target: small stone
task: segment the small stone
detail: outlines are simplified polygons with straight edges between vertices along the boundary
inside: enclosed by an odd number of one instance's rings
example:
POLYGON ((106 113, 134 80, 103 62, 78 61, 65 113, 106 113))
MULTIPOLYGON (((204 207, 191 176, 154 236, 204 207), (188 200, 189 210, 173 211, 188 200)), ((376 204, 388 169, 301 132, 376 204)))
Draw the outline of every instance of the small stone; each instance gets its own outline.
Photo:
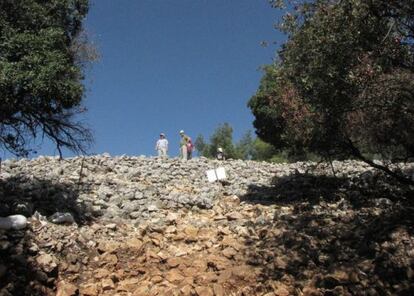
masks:
POLYGON ((131 291, 135 289, 138 286, 139 280, 138 278, 130 278, 123 280, 118 283, 117 287, 117 291, 131 291))
POLYGON ((221 215, 218 215, 214 216, 214 218, 215 221, 226 220, 227 219, 226 216, 221 215))
POLYGON ((107 278, 103 280, 102 280, 101 284, 102 288, 104 291, 109 290, 111 290, 115 288, 115 286, 111 278, 107 278))
POLYGON ((209 283, 216 282, 217 280, 217 276, 215 272, 205 272, 203 273, 198 273, 195 280, 198 284, 204 285, 208 285, 209 283))
POLYGON ((237 253, 233 248, 229 247, 225 249, 222 252, 225 257, 230 259, 234 257, 237 253))
POLYGON ((226 236, 221 242, 223 246, 227 246, 231 247, 236 250, 240 250, 241 246, 241 244, 235 239, 228 236, 226 236))
POLYGON ((226 215, 227 219, 231 221, 234 220, 240 220, 244 218, 242 214, 239 212, 231 212, 226 215))
POLYGON ((214 295, 217 296, 224 296, 225 294, 223 286, 219 284, 215 283, 214 285, 213 283, 213 287, 214 295))
POLYGON ((77 264, 72 264, 67 268, 67 272, 72 273, 77 273, 75 274, 79 273, 79 272, 81 268, 81 267, 80 263, 75 263, 77 264))
POLYGON ((277 296, 288 296, 292 294, 288 291, 288 289, 283 285, 278 287, 274 290, 274 294, 277 296))
POLYGON ((107 253, 105 253, 101 255, 99 259, 101 261, 100 264, 103 265, 107 265, 114 266, 118 263, 118 259, 116 255, 107 253))
POLYGON ((281 257, 276 257, 275 260, 275 267, 282 270, 286 269, 287 265, 286 261, 281 257))
POLYGON ((129 240, 128 239, 127 243, 126 243, 129 248, 134 249, 137 251, 141 250, 142 246, 143 246, 143 242, 140 240, 136 238, 133 238, 129 240))
POLYGON ((142 213, 138 211, 134 211, 134 212, 129 213, 130 218, 135 219, 139 219, 142 215, 142 213))
POLYGON ((170 282, 173 283, 180 283, 184 278, 182 274, 176 269, 171 269, 167 274, 165 278, 170 282))
POLYGON ((341 270, 338 270, 334 272, 333 277, 337 278, 336 279, 342 283, 345 283, 349 281, 349 273, 346 272, 341 270))
POLYGON ((195 288, 196 294, 199 296, 214 296, 214 294, 213 290, 209 287, 202 287, 200 286, 195 288))
POLYGON ((114 241, 101 241, 98 245, 98 251, 104 253, 114 253, 119 247, 119 243, 118 243, 114 241))
POLYGON ((21 215, 10 215, 12 216, 4 217, 0 217, 0 229, 9 230, 20 230, 26 228, 27 224, 27 219, 25 216, 21 215))
POLYGON ((64 282, 66 281, 62 281, 57 284, 57 291, 56 296, 72 296, 77 294, 78 290, 78 288, 74 285, 70 283, 64 282))
POLYGON ((160 259, 164 261, 165 260, 169 257, 168 253, 165 252, 165 251, 161 251, 157 253, 157 255, 160 259))
POLYGON ((158 276, 155 276, 150 280, 155 284, 159 283, 163 281, 163 278, 162 277, 157 275, 158 276))
POLYGON ((177 267, 181 262, 182 264, 182 260, 180 258, 172 257, 174 258, 170 258, 167 260, 167 264, 170 268, 174 268, 177 267))
POLYGON ((169 212, 165 219, 165 221, 169 224, 174 224, 178 218, 178 215, 175 213, 169 212))
POLYGON ((242 265, 233 268, 232 273, 237 277, 241 279, 247 280, 248 279, 255 276, 252 269, 248 266, 246 265, 242 265))
POLYGON ((117 226, 115 223, 110 223, 112 224, 107 224, 105 227, 108 229, 112 230, 116 230, 117 226))
POLYGON ((79 290, 79 294, 82 296, 96 296, 99 294, 99 290, 97 284, 86 284, 88 285, 81 286, 79 290))
POLYGON ((101 268, 94 271, 94 277, 97 279, 99 279, 107 277, 110 275, 110 271, 106 270, 108 269, 101 268))
POLYGON ((190 225, 191 226, 187 226, 184 230, 184 232, 186 236, 186 241, 190 242, 194 242, 198 240, 198 239, 197 235, 199 230, 196 228, 190 225))
POLYGON ((36 258, 36 262, 40 265, 45 272, 50 273, 51 273, 57 269, 57 261, 55 257, 49 254, 45 254, 41 255, 36 258))
POLYGON ((66 257, 66 261, 70 262, 70 263, 74 264, 76 263, 78 258, 77 259, 77 255, 73 253, 69 253, 66 257))
POLYGON ((192 286, 190 285, 186 285, 180 289, 180 293, 181 292, 183 296, 188 296, 192 295, 192 286))
POLYGON ((174 233, 176 233, 177 230, 175 226, 169 225, 171 226, 169 226, 165 229, 165 233, 169 234, 174 233))
POLYGON ((159 208, 154 204, 150 205, 149 205, 147 209, 148 209, 149 212, 155 212, 159 210, 159 208))
POLYGON ((322 296, 323 294, 323 293, 319 291, 315 288, 311 287, 305 287, 302 292, 303 294, 303 296, 322 296))

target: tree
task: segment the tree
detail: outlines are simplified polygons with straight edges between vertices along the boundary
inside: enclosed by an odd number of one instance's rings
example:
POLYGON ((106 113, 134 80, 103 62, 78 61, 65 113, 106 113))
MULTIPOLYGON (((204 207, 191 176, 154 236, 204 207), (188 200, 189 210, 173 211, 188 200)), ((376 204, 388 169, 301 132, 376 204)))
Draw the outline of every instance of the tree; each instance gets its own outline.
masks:
POLYGON ((46 137, 54 141, 61 157, 63 147, 79 152, 85 152, 91 141, 91 133, 75 117, 86 110, 81 105, 84 89, 82 82, 84 78, 83 70, 88 61, 95 57, 82 32, 82 22, 88 11, 88 0, 1 0, 0 6, 0 145, 14 154, 21 156, 26 156, 30 150, 30 140, 46 137))
POLYGON ((198 155, 201 156, 208 157, 212 157, 212 155, 210 153, 210 145, 207 143, 206 143, 204 138, 202 134, 198 135, 195 141, 195 149, 198 151, 198 155))
POLYGON ((218 126, 210 138, 210 142, 208 144, 202 135, 198 135, 195 142, 195 146, 200 156, 211 158, 215 158, 217 151, 219 147, 223 148, 227 158, 250 160, 282 162, 297 161, 300 156, 300 160, 308 158, 308 155, 303 156, 288 149, 278 150, 272 145, 265 142, 258 138, 253 136, 250 130, 245 133, 238 142, 234 144, 232 135, 233 131, 232 127, 227 122, 218 126))
POLYGON ((253 149, 253 138, 250 131, 249 131, 242 137, 238 143, 234 144, 233 141, 233 128, 227 123, 222 123, 224 124, 219 124, 210 137, 208 144, 202 135, 198 135, 195 142, 195 146, 199 153, 199 155, 210 158, 215 158, 219 147, 223 149, 225 154, 226 158, 239 159, 250 159, 254 153, 252 149, 253 149))
POLYGON ((210 155, 215 156, 219 147, 223 148, 226 158, 237 158, 235 148, 233 142, 233 130, 229 123, 225 123, 218 126, 212 135, 210 139, 210 155))
POLYGON ((259 138, 256 138, 253 143, 253 152, 252 159, 255 160, 264 161, 268 161, 272 159, 278 152, 273 145, 267 143, 263 141, 259 138))
MULTIPOLYGON (((249 105, 256 119, 254 123, 258 136, 279 148, 291 147, 317 153, 327 158, 340 158, 355 157, 391 175, 405 183, 413 184, 412 180, 398 171, 393 170, 386 164, 377 164, 368 155, 375 154, 390 162, 406 161, 414 157, 414 1, 358 0, 333 1, 329 0, 317 0, 315 1, 295 1, 295 9, 286 14, 280 28, 286 33, 288 38, 279 51, 277 62, 267 68, 256 95, 250 100, 249 105)), ((272 1, 275 6, 280 5, 281 1, 272 1)))
POLYGON ((254 139, 252 135, 252 132, 249 130, 244 134, 240 140, 235 146, 235 151, 237 158, 244 159, 252 159, 255 153, 254 148, 254 139))

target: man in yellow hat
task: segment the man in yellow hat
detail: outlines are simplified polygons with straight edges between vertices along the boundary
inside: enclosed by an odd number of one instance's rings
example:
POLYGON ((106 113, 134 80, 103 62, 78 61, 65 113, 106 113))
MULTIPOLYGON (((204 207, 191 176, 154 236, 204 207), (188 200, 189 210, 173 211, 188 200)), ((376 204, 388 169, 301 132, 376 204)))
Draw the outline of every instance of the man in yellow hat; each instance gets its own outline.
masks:
POLYGON ((191 159, 192 155, 193 146, 192 143, 191 138, 184 133, 184 130, 181 130, 180 133, 181 140, 180 143, 180 154, 182 159, 185 160, 191 159))

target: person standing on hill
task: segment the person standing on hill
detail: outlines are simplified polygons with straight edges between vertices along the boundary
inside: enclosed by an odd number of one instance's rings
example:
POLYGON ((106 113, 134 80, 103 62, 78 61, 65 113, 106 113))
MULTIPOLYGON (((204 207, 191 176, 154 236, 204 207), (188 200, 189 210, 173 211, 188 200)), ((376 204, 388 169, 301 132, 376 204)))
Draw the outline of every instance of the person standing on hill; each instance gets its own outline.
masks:
POLYGON ((225 160, 225 155, 223 150, 220 146, 217 150, 216 159, 219 160, 225 160))
POLYGON ((158 153, 158 156, 164 158, 168 157, 167 153, 168 151, 168 141, 166 138, 164 133, 161 133, 160 135, 160 139, 158 139, 157 143, 156 141, 156 145, 155 149, 158 153))
POLYGON ((193 145, 190 137, 185 134, 183 130, 181 130, 180 133, 181 138, 180 145, 180 154, 182 159, 184 160, 191 159, 192 157, 192 155, 193 145))

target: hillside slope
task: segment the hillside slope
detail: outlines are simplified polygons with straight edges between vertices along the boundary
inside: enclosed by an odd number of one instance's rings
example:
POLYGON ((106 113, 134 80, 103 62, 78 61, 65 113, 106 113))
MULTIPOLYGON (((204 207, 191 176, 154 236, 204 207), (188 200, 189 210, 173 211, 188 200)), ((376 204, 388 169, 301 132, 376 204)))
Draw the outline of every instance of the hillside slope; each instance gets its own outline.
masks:
POLYGON ((60 160, 43 156, 33 160, 5 161, 2 167, 0 189, 0 215, 21 214, 31 218, 26 231, 0 231, 0 295, 262 295, 414 295, 414 248, 412 190, 397 186, 377 172, 356 161, 334 162, 335 177, 330 165, 306 163, 272 164, 249 161, 217 161, 198 159, 185 162, 175 159, 161 160, 153 158, 98 156, 60 160), (220 166, 225 167, 228 178, 223 183, 209 183, 204 171, 220 166), (45 218, 57 212, 69 212, 77 222, 72 224, 53 224, 45 218))

